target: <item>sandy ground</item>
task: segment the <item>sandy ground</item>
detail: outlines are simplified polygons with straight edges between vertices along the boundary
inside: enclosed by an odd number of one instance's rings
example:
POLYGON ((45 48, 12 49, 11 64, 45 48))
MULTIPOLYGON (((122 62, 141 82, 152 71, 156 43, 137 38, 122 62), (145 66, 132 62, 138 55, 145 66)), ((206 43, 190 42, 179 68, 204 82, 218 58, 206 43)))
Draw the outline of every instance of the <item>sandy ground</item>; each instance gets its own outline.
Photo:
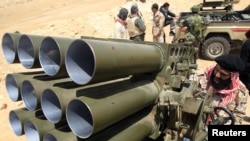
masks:
MULTIPOLYGON (((28 34, 34 34, 38 35, 68 37, 78 38, 81 36, 90 36, 108 38, 112 38, 113 34, 114 18, 117 14, 121 6, 129 8, 133 2, 127 2, 124 0, 104 0, 60 0, 55 1, 47 0, 0 0, 0 37, 6 32, 13 32, 17 31, 28 34)), ((25 71, 34 71, 24 69, 21 64, 7 64, 2 55, 2 50, 0 50, 0 107, 4 104, 8 105, 7 109, 0 110, 0 141, 24 141, 26 140, 25 136, 18 137, 11 130, 8 119, 9 110, 20 108, 24 106, 22 102, 12 102, 7 95, 5 87, 5 76, 9 73, 25 71)), ((147 0, 146 4, 138 2, 139 8, 143 13, 147 25, 146 38, 147 41, 151 41, 152 36, 151 31, 152 21, 150 20, 151 14, 151 10, 150 8, 153 2, 157 2, 160 6, 165 0, 147 0)), ((178 13, 181 11, 189 11, 189 8, 193 5, 202 2, 202 0, 194 0, 190 1, 184 0, 167 0, 171 5, 172 12, 178 13)), ((214 62, 202 60, 198 60, 199 70, 201 73, 208 64, 213 64, 214 62)), ((239 4, 235 5, 235 9, 241 9, 250 3, 246 0, 242 0, 239 4)), ((250 117, 250 112, 248 107, 247 116, 250 117)), ((168 26, 165 31, 168 32, 168 26)), ((170 37, 167 41, 171 41, 170 37)), ((244 122, 248 124, 250 123, 244 122)))

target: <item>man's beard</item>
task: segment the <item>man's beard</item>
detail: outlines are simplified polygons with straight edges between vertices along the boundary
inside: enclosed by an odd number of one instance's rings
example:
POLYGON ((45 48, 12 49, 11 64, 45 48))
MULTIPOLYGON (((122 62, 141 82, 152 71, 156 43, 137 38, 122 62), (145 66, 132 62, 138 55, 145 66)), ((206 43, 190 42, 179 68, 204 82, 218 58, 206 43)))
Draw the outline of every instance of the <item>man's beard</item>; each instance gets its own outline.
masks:
POLYGON ((220 80, 218 83, 214 81, 215 76, 214 73, 214 69, 211 75, 210 82, 213 88, 217 89, 218 90, 224 89, 225 88, 231 83, 231 79, 230 78, 226 80, 220 80))

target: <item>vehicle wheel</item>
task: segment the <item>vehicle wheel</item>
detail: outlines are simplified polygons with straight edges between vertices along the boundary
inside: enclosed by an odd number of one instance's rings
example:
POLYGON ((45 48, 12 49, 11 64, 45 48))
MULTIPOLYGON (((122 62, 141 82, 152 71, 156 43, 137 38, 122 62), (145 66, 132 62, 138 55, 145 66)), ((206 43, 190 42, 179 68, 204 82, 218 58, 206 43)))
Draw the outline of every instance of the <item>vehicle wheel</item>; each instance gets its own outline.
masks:
POLYGON ((213 60, 217 57, 222 55, 227 54, 230 52, 230 45, 228 41, 228 40, 223 37, 212 37, 208 39, 204 42, 204 44, 201 49, 202 57, 209 60, 213 60))

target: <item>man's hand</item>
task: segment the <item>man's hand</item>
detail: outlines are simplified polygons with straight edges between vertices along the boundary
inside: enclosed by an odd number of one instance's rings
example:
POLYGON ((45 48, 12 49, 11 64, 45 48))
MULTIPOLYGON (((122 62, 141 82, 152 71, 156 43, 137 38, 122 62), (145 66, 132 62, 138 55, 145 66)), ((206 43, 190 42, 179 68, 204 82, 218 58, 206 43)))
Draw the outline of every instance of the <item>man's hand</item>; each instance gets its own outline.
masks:
POLYGON ((181 16, 175 16, 174 19, 177 19, 181 16))
POLYGON ((161 32, 160 32, 155 36, 158 37, 161 35, 161 32))
POLYGON ((161 35, 159 34, 153 36, 156 38, 157 38, 161 35))

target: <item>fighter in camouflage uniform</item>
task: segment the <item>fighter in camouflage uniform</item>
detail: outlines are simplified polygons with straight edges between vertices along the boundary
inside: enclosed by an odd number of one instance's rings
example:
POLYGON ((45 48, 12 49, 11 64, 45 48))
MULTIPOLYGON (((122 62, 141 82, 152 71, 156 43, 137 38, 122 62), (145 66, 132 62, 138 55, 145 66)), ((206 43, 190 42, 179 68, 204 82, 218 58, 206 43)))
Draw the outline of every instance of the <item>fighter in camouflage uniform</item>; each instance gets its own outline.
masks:
MULTIPOLYGON (((197 79, 200 89, 203 93, 206 93, 209 88, 211 87, 213 88, 213 92, 211 101, 210 106, 212 107, 221 106, 219 107, 224 107, 233 113, 233 114, 235 118, 235 124, 242 124, 242 120, 243 118, 246 114, 247 100, 249 95, 249 91, 248 90, 242 82, 240 81, 239 76, 239 72, 244 68, 244 64, 240 58, 238 56, 229 54, 230 55, 223 55, 216 58, 215 59, 216 64, 211 66, 208 66, 205 70, 205 71, 204 75, 199 75, 198 77, 194 77, 197 79)), ((221 110, 218 114, 225 117, 229 117, 227 116, 229 115, 222 111, 221 110)))
POLYGON ((193 42, 193 43, 197 41, 197 38, 198 36, 199 38, 203 38, 204 30, 205 30, 205 26, 207 22, 205 20, 205 18, 204 18, 199 15, 198 14, 200 8, 199 5, 196 5, 192 7, 191 10, 193 14, 193 15, 190 16, 180 24, 184 27, 185 27, 186 25, 187 29, 184 36, 185 36, 185 40, 193 42), (196 36, 197 36, 196 38, 195 36, 196 36))
MULTIPOLYGON (((242 120, 246 113, 246 109, 247 101, 249 95, 249 91, 245 86, 239 79, 239 70, 242 63, 238 61, 233 61, 235 57, 230 55, 227 55, 216 58, 215 60, 217 64, 213 66, 208 66, 205 71, 204 75, 199 75, 198 80, 199 85, 201 89, 205 94, 211 84, 213 87, 213 94, 210 106, 214 107, 215 106, 225 107, 232 112, 235 118, 235 124, 242 124, 242 120), (220 83, 216 84, 212 85, 213 80, 212 77, 217 77, 216 71, 219 65, 222 71, 223 70, 228 73, 230 79, 223 81, 228 81, 228 85, 224 88, 214 88, 221 85, 220 83)), ((209 23, 203 18, 197 14, 200 8, 199 5, 196 5, 191 8, 193 15, 189 16, 186 20, 183 20, 180 24, 181 27, 188 27, 184 35, 185 37, 185 42, 190 42, 194 47, 198 48, 203 39, 203 35, 206 27, 209 23)), ((221 111, 220 110, 219 115, 228 116, 225 112, 221 111)), ((221 81, 222 84, 226 82, 221 81)), ((239 60, 238 58, 234 60, 239 60)))
POLYGON ((185 27, 187 28, 185 33, 184 35, 185 43, 187 43, 195 47, 196 52, 195 57, 195 61, 198 57, 198 49, 200 45, 203 41, 203 39, 206 27, 209 23, 205 18, 201 17, 198 13, 200 10, 200 5, 196 5, 192 7, 191 6, 192 15, 191 15, 187 18, 185 20, 181 20, 180 25, 179 23, 180 28, 179 32, 177 36, 177 40, 179 38, 181 30, 185 27))

